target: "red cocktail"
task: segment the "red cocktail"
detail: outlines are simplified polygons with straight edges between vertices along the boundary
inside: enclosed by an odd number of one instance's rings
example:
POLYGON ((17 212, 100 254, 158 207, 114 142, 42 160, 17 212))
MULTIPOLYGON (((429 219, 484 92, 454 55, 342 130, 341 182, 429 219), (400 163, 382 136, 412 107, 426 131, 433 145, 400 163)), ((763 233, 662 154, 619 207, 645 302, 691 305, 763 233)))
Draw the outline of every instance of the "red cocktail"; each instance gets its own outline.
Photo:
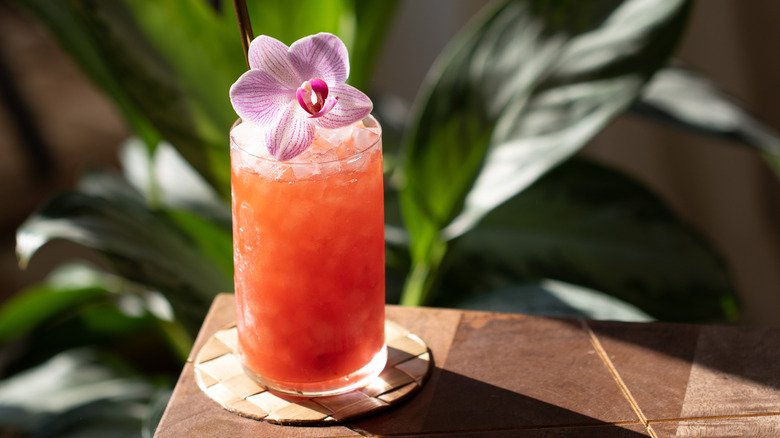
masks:
POLYGON ((245 370, 262 385, 276 391, 309 396, 339 393, 364 385, 383 369, 386 359, 384 332, 384 226, 381 133, 377 121, 370 116, 356 124, 336 130, 319 129, 313 143, 304 153, 289 161, 280 162, 268 156, 263 147, 252 148, 256 138, 248 124, 243 134, 239 123, 231 132, 231 146, 235 285, 240 352, 245 370))

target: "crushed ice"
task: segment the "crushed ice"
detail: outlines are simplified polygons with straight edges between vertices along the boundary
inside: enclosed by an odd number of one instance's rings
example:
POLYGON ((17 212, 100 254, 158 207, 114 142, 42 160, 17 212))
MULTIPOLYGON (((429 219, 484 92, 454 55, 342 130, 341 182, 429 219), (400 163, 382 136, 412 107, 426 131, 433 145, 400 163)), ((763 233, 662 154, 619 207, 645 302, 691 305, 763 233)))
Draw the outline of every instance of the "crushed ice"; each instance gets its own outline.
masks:
POLYGON ((290 181, 315 178, 341 171, 357 172, 361 170, 371 159, 372 153, 360 154, 361 149, 353 145, 360 145, 365 148, 378 140, 380 129, 373 127, 366 127, 359 122, 348 127, 337 129, 318 128, 318 138, 315 142, 324 141, 330 144, 317 147, 309 147, 301 154, 289 161, 281 162, 274 159, 265 146, 263 129, 259 126, 244 122, 235 127, 230 136, 237 146, 247 153, 233 153, 233 160, 241 160, 240 166, 249 167, 258 173, 265 175, 271 175, 273 179, 281 181, 290 181))

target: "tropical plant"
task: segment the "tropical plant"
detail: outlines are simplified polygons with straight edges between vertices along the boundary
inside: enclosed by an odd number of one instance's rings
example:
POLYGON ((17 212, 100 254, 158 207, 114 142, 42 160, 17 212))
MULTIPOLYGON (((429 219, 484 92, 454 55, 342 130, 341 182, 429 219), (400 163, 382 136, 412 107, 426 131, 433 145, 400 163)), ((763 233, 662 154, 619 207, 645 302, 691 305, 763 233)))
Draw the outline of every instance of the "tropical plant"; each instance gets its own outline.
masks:
MULTIPOLYGON (((411 305, 445 305, 629 319, 654 318, 685 321, 725 320, 735 317, 738 306, 727 268, 716 253, 651 192, 621 173, 572 156, 618 115, 633 110, 759 147, 768 158, 776 157, 777 136, 748 116, 712 86, 680 67, 665 68, 684 29, 690 3, 685 0, 595 0, 579 1, 507 0, 490 4, 452 42, 437 60, 401 133, 385 124, 388 301, 411 305), (715 102, 732 108, 731 119, 717 126, 694 105, 715 102), (699 93, 683 100, 674 89, 681 81, 699 93)), ((170 386, 215 293, 232 290, 229 169, 226 135, 235 117, 226 95, 230 85, 245 69, 234 16, 228 1, 80 0, 15 0, 40 19, 116 105, 137 137, 123 146, 123 175, 100 170, 86 175, 76 190, 56 196, 17 231, 21 264, 28 263, 38 249, 53 239, 66 239, 97 250, 113 268, 111 275, 86 266, 66 266, 49 280, 17 295, 0 310, 0 342, 8 353, 0 365, 0 394, 39 368, 80 363, 99 369, 98 379, 130 383, 140 389, 123 399, 100 393, 42 413, 44 424, 66 437, 79 426, 62 422, 60 415, 102 397, 118 404, 150 404, 159 389, 170 386), (148 360, 151 349, 168 353, 148 360)), ((351 50, 351 84, 368 91, 372 68, 396 1, 248 1, 254 29, 289 43, 305 35, 326 30, 340 35, 351 50)), ((0 421, 9 423, 25 400, 0 397, 0 421)), ((155 421, 136 417, 122 424, 130 435, 145 421, 151 431, 155 421)), ((84 433, 106 436, 97 416, 84 433)), ((13 423, 17 429, 32 436, 34 431, 13 423)))

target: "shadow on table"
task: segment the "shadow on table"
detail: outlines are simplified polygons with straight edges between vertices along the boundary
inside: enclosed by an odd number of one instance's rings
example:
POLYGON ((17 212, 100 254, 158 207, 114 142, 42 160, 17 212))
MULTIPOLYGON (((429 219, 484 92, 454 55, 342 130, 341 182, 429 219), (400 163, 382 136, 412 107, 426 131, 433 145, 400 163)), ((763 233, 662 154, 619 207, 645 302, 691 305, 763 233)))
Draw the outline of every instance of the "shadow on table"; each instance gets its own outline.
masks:
POLYGON ((395 407, 371 417, 350 423, 349 428, 379 436, 402 434, 422 435, 443 433, 461 436, 492 436, 548 437, 563 436, 594 437, 646 437, 643 426, 638 422, 618 426, 533 398, 437 367, 419 394, 395 407))
POLYGON ((605 321, 586 321, 589 327, 600 340, 608 354, 624 358, 615 362, 619 372, 631 367, 642 369, 647 374, 657 374, 665 379, 670 379, 669 373, 676 367, 679 379, 687 381, 692 365, 708 369, 718 374, 735 376, 744 381, 752 382, 748 386, 756 388, 770 388, 780 395, 780 386, 777 376, 777 364, 780 360, 780 329, 765 327, 710 325, 700 325, 660 322, 636 324, 605 321), (641 366, 630 362, 640 360, 641 366))

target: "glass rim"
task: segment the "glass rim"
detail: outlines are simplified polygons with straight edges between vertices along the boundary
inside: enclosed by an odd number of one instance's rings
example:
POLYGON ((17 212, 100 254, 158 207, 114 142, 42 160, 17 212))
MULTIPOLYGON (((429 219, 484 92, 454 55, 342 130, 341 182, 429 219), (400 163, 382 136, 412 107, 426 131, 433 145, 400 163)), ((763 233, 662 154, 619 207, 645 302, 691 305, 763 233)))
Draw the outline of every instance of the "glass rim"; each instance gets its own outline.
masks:
POLYGON ((259 156, 247 150, 234 141, 232 133, 233 129, 243 122, 241 118, 237 119, 230 128, 230 147, 234 147, 243 153, 248 155, 256 159, 271 163, 291 165, 310 165, 317 164, 317 165, 330 163, 341 162, 360 156, 372 150, 376 145, 381 144, 382 134, 382 127, 376 118, 371 113, 359 121, 370 121, 372 126, 378 127, 378 135, 375 141, 365 147, 354 153, 334 160, 320 161, 295 161, 296 157, 291 160, 285 161, 280 161, 268 156, 259 156))

